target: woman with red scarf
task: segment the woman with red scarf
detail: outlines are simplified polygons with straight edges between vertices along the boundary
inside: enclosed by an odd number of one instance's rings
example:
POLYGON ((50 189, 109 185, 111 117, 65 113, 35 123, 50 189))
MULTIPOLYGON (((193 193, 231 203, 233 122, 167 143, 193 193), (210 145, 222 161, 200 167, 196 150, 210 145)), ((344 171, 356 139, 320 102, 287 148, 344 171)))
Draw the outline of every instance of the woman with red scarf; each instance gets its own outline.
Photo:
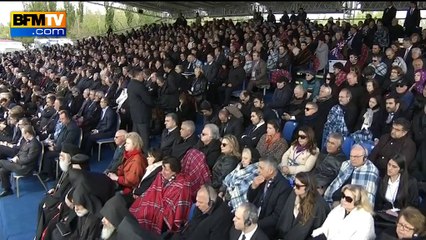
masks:
POLYGON ((123 159, 122 163, 118 168, 116 173, 109 172, 107 176, 117 183, 123 195, 127 195, 133 191, 137 186, 145 172, 147 165, 147 161, 142 152, 143 142, 141 138, 137 132, 131 132, 126 135, 125 151, 123 155, 123 159))
POLYGON ((271 156, 275 157, 276 160, 279 161, 284 153, 288 148, 287 142, 281 137, 280 128, 277 121, 273 120, 267 121, 267 128, 266 132, 260 139, 257 145, 256 149, 258 150, 261 157, 264 158, 271 156))

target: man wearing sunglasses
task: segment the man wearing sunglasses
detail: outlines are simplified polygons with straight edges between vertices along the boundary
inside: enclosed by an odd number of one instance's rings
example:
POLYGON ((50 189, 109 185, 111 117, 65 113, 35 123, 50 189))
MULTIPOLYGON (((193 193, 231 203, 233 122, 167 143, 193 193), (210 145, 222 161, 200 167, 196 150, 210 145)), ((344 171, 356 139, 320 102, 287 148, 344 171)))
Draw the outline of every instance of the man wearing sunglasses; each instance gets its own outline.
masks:
POLYGON ((350 159, 342 163, 339 172, 337 176, 331 183, 326 190, 324 194, 324 199, 331 205, 336 206, 339 202, 341 198, 341 189, 344 185, 349 184, 355 184, 363 186, 367 190, 370 203, 374 206, 376 192, 379 179, 379 172, 376 166, 367 158, 368 152, 364 147, 356 143, 352 148, 350 154, 350 159))

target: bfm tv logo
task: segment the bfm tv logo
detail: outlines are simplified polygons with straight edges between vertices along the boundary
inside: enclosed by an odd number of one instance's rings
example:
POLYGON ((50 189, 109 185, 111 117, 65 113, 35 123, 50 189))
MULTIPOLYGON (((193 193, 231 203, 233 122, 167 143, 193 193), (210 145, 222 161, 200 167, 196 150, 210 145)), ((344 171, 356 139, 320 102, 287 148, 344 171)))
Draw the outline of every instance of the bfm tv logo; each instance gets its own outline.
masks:
POLYGON ((66 37, 66 12, 11 12, 10 31, 12 37, 66 37))

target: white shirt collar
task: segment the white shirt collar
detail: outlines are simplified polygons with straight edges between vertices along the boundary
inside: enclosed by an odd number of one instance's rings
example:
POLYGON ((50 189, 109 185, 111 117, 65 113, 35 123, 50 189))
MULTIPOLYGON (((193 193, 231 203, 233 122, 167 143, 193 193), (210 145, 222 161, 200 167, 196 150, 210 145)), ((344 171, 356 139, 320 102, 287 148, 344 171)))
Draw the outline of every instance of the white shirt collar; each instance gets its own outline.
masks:
POLYGON ((248 240, 252 240, 251 239, 256 231, 258 227, 257 223, 256 226, 252 231, 251 231, 247 233, 242 232, 239 239, 241 239, 243 234, 244 234, 246 238, 244 239, 248 240))
POLYGON ((266 123, 262 120, 260 120, 262 121, 258 123, 255 128, 256 129, 266 123))

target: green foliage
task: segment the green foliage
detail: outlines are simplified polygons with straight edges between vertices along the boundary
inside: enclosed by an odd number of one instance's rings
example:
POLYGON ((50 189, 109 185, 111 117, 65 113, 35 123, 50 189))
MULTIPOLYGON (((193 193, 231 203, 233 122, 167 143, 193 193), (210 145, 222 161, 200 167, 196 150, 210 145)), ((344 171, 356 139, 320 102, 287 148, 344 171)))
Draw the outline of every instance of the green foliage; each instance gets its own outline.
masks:
POLYGON ((23 5, 24 11, 48 11, 49 8, 47 2, 23 2, 23 5))
POLYGON ((132 26, 132 24, 134 17, 134 8, 130 6, 127 6, 126 8, 125 15, 127 20, 127 24, 128 26, 132 26))
POLYGON ((111 28, 111 29, 115 30, 115 26, 114 19, 115 10, 112 6, 112 3, 106 1, 105 0, 104 5, 106 11, 105 20, 105 25, 107 29, 111 28))
POLYGON ((66 11, 67 15, 67 30, 70 31, 74 26, 76 19, 76 13, 74 5, 69 2, 64 2, 64 10, 66 11))
POLYGON ((52 12, 56 11, 57 9, 57 3, 53 1, 49 1, 48 4, 48 10, 52 12))
POLYGON ((82 23, 84 18, 84 2, 79 2, 78 5, 77 11, 77 15, 79 23, 82 23))
MULTIPOLYGON (((155 12, 146 11, 142 14, 135 13, 132 8, 131 16, 127 11, 114 9, 111 3, 106 2, 108 7, 107 14, 102 14, 98 11, 90 11, 87 7, 85 12, 84 9, 84 2, 79 2, 77 6, 74 5, 70 2, 64 2, 64 9, 55 9, 61 11, 67 11, 67 38, 75 39, 79 39, 91 36, 105 35, 109 25, 107 24, 113 24, 112 27, 115 32, 120 33, 130 29, 131 28, 137 28, 145 24, 157 23, 160 18, 155 16, 154 18, 155 12)), ((25 12, 26 11, 49 11, 49 6, 47 2, 23 2, 25 12)), ((0 25, 0 38, 10 38, 10 29, 8 24, 4 26, 0 25)), ((29 43, 33 42, 33 38, 29 37, 30 38, 18 38, 14 39, 25 43, 29 43)))

